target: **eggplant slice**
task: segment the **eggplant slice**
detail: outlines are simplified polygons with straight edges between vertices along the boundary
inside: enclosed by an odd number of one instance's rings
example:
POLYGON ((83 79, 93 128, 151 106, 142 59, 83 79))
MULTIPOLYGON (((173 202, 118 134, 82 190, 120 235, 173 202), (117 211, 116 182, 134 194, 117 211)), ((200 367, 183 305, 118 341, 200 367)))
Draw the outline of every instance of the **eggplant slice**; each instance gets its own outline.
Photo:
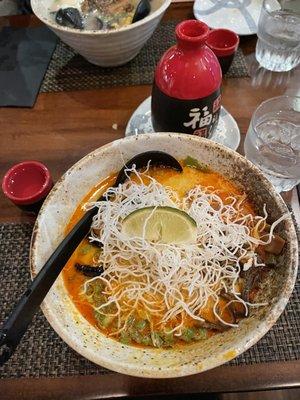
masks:
POLYGON ((102 266, 96 266, 84 265, 77 263, 75 265, 76 270, 80 272, 84 275, 88 277, 91 277, 100 276, 103 272, 104 271, 102 266))
POLYGON ((250 270, 244 271, 241 275, 241 276, 244 280, 244 286, 241 295, 242 299, 246 302, 249 302, 250 300, 249 296, 252 289, 257 285, 259 278, 259 276, 258 271, 253 268, 248 269, 250 270))
POLYGON ((197 321, 197 326, 203 328, 220 332, 223 332, 229 329, 230 327, 226 325, 221 323, 221 321, 217 323, 213 323, 206 320, 204 321, 197 321))
POLYGON ((231 294, 224 291, 222 291, 220 295, 221 297, 229 302, 232 301, 232 303, 228 305, 228 308, 233 316, 235 320, 235 324, 240 318, 245 318, 247 310, 243 304, 238 302, 236 298, 231 294))
POLYGON ((146 151, 148 152, 141 153, 137 155, 127 162, 124 166, 120 171, 117 177, 114 185, 115 187, 123 183, 128 179, 128 175, 125 173, 126 169, 131 169, 134 165, 138 170, 147 166, 150 160, 152 166, 160 166, 177 170, 177 171, 182 172, 182 168, 179 162, 175 158, 168 154, 164 152, 160 151, 146 151))

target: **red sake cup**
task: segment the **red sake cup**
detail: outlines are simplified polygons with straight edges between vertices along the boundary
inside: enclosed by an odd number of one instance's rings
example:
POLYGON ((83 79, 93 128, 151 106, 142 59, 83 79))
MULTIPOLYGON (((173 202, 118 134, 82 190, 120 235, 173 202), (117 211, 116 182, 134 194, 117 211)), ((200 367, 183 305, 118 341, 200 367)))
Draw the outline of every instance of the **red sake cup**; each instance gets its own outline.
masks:
POLYGON ((5 175, 2 182, 2 189, 5 195, 16 205, 25 211, 37 213, 39 210, 44 200, 53 186, 53 182, 49 171, 45 165, 37 161, 25 161, 15 165, 8 170, 5 175))
POLYGON ((239 36, 234 32, 230 30, 226 29, 215 29, 211 30, 206 40, 206 45, 214 52, 218 59, 221 66, 222 72, 224 74, 227 72, 232 62, 239 45, 239 36))

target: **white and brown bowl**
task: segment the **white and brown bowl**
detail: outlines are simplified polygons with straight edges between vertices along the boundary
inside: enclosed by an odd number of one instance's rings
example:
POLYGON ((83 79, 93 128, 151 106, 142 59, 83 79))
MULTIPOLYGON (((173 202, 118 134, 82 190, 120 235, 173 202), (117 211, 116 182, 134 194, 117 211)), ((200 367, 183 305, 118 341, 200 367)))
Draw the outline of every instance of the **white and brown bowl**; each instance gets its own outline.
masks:
MULTIPOLYGON (((112 339, 108 338, 87 322, 77 310, 68 295, 61 276, 57 280, 42 304, 42 309, 50 324, 66 343, 83 356, 95 363, 115 371, 134 376, 158 378, 177 377, 198 373, 222 364, 239 355, 257 342, 275 323, 284 309, 293 290, 297 272, 298 253, 296 232, 290 216, 278 226, 278 232, 287 242, 277 268, 267 282, 261 299, 269 304, 253 310, 250 317, 241 321, 238 327, 212 337, 207 340, 176 349, 162 349, 140 348, 124 345, 112 339)), ((102 179, 123 166, 123 160, 128 160, 138 153, 148 150, 161 150, 169 153, 180 160, 189 155, 209 165, 215 170, 228 177, 245 190, 261 214, 266 203, 269 219, 274 220, 289 211, 281 197, 257 168, 243 157, 237 153, 211 141, 193 136, 180 134, 163 133, 136 136, 115 141, 100 148, 89 154, 74 165, 57 183, 45 202, 36 221, 31 246, 31 271, 33 276, 37 273, 64 236, 65 227, 78 204, 90 189, 102 179)))

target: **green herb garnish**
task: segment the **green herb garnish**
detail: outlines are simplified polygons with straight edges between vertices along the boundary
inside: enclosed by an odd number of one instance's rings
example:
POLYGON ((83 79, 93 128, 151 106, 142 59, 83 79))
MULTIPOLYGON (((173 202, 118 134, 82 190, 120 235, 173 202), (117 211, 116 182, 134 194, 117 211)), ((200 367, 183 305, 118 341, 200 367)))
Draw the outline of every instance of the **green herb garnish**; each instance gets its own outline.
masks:
POLYGON ((200 328, 198 329, 197 330, 195 334, 194 339, 195 340, 205 340, 207 337, 207 330, 204 328, 200 328))
POLYGON ((162 338, 160 334, 157 332, 153 332, 153 343, 155 347, 162 347, 164 343, 162 338))
POLYGON ((85 255, 87 255, 92 248, 92 246, 88 244, 89 245, 82 246, 80 249, 80 254, 85 255))
POLYGON ((95 317, 99 325, 106 328, 107 327, 113 322, 114 318, 115 317, 110 316, 107 316, 96 311, 95 313, 95 317))
POLYGON ((196 333, 194 329, 192 328, 189 328, 185 329, 181 336, 179 337, 186 342, 190 342, 195 336, 195 332, 196 333))
POLYGON ((148 321, 146 320, 140 320, 136 322, 135 327, 140 331, 144 330, 146 327, 148 323, 148 321))
POLYGON ((127 345, 131 343, 131 339, 127 332, 122 331, 120 335, 120 342, 127 345))
POLYGON ((196 159, 190 156, 187 156, 183 162, 184 164, 184 166, 188 166, 189 167, 194 168, 203 172, 209 172, 210 170, 207 164, 201 163, 196 159))

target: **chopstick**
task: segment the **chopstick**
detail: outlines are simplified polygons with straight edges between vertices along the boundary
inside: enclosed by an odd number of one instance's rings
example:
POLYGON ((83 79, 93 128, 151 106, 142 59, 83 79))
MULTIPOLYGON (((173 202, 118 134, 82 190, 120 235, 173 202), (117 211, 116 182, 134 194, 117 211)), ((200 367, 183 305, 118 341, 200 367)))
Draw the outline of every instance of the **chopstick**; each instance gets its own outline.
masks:
POLYGON ((0 330, 0 365, 3 365, 12 355, 27 329, 35 313, 48 292, 72 254, 83 239, 89 232, 93 217, 97 213, 97 209, 93 208, 86 213, 60 244, 48 260, 32 282, 14 308, 12 312, 0 330))

